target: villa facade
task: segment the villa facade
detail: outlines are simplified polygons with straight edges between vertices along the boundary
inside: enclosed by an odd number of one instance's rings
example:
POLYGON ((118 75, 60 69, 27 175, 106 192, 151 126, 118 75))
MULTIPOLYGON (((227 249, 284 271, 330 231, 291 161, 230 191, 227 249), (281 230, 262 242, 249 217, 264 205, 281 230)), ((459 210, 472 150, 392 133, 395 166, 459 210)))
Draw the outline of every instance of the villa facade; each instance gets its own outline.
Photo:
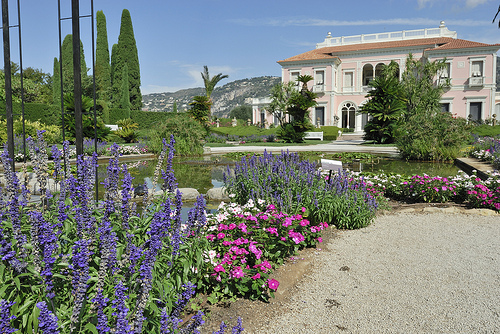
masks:
MULTIPOLYGON (((442 110, 460 117, 482 120, 490 119, 495 112, 500 120, 500 101, 495 101, 496 81, 496 59, 500 44, 491 45, 457 38, 457 33, 449 30, 442 21, 438 28, 391 32, 343 37, 332 37, 330 32, 323 42, 316 45, 316 49, 282 60, 277 62, 282 66, 282 82, 295 81, 299 75, 310 75, 315 79, 309 83, 309 88, 318 94, 317 105, 310 113, 314 125, 332 125, 362 131, 368 119, 366 114, 357 113, 359 109, 367 100, 366 96, 370 88, 367 84, 379 75, 383 65, 394 61, 400 65, 400 76, 404 72, 406 58, 410 52, 417 59, 424 57, 429 61, 446 59, 446 69, 439 74, 436 80, 448 80, 451 85, 441 97, 442 110)), ((264 110, 270 99, 253 99, 253 123, 276 124, 276 120, 264 110)))

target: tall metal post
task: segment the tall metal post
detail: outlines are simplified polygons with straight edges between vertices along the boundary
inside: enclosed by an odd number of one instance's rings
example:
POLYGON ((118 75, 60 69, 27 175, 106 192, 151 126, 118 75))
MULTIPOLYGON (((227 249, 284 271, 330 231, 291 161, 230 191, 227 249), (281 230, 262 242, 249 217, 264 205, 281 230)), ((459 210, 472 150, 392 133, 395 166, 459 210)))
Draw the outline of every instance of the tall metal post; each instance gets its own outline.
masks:
POLYGON ((82 96, 81 81, 80 38, 80 32, 79 21, 80 17, 79 12, 79 0, 72 0, 72 32, 73 54, 73 63, 74 85, 74 97, 75 119, 75 129, 76 147, 77 155, 83 155, 83 137, 82 114, 82 96))
POLYGON ((13 119, 12 91, 11 74, 10 46, 9 23, 8 0, 2 0, 2 11, 3 33, 4 66, 5 82, 5 98, 6 110, 7 132, 7 146, 11 162, 12 170, 15 171, 14 152, 14 142, 13 119))

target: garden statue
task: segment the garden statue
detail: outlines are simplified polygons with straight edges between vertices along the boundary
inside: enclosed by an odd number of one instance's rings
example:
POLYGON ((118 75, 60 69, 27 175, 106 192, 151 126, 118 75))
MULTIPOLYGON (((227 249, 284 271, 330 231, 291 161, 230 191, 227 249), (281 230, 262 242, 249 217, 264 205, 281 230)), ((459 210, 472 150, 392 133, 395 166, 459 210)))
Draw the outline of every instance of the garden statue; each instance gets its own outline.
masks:
POLYGON ((236 127, 237 125, 237 120, 235 116, 232 121, 232 127, 236 127))

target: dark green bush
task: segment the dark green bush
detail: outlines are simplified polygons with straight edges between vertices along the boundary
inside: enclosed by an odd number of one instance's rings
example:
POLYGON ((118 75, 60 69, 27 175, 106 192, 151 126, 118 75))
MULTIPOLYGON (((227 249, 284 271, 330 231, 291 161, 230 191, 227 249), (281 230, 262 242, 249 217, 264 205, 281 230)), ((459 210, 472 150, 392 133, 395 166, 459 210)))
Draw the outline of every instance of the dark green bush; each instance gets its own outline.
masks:
MULTIPOLYGON (((45 124, 50 125, 61 125, 61 110, 60 106, 49 105, 36 103, 24 103, 24 111, 25 119, 33 122, 40 121, 45 124)), ((20 119, 22 111, 21 103, 13 103, 13 109, 14 119, 20 119)), ((0 102, 0 118, 5 120, 5 102, 0 102)))
POLYGON ((472 129, 472 133, 477 135, 480 136, 487 136, 494 137, 500 135, 500 125, 493 126, 484 124, 475 127, 472 129))
POLYGON ((432 116, 424 113, 418 113, 409 117, 407 121, 400 126, 400 132, 397 138, 396 144, 403 158, 411 160, 447 161, 456 159, 460 154, 460 151, 470 139, 470 127, 463 118, 453 118, 450 113, 439 112, 432 116))
POLYGON ((148 136, 148 146, 150 150, 155 153, 159 153, 162 149, 163 145, 162 140, 164 138, 168 139, 172 133, 175 137, 175 145, 176 155, 185 156, 199 155, 203 154, 203 146, 202 141, 206 135, 206 131, 200 123, 190 117, 185 113, 172 114, 172 116, 153 127, 148 136))

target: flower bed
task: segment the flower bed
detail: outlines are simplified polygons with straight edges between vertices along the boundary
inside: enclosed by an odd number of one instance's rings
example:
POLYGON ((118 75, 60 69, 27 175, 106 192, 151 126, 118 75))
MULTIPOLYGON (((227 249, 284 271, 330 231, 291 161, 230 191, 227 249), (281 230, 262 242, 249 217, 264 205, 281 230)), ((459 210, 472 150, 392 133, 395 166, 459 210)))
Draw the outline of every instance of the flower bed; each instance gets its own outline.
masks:
POLYGON ((366 182, 368 190, 374 194, 387 197, 392 199, 410 202, 428 202, 441 203, 451 201, 468 204, 471 208, 487 208, 500 211, 500 173, 492 173, 489 179, 483 181, 478 177, 474 175, 470 176, 461 171, 457 176, 451 178, 439 177, 431 177, 427 175, 420 175, 407 176, 396 174, 372 174, 354 173, 358 179, 362 179, 366 182))
POLYGON ((500 169, 500 139, 491 137, 476 137, 473 145, 469 153, 470 156, 478 159, 484 161, 492 163, 495 169, 500 169))

